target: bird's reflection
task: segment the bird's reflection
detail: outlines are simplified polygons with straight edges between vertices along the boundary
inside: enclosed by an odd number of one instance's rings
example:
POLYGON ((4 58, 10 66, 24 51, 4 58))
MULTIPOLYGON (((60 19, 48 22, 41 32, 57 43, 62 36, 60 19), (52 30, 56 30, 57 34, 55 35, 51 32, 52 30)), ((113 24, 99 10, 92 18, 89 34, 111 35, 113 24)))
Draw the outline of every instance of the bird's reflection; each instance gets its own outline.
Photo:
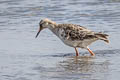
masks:
POLYGON ((59 69, 63 70, 62 73, 63 71, 62 75, 66 75, 66 73, 71 74, 73 77, 74 73, 76 77, 77 74, 77 78, 78 76, 80 80, 80 78, 83 79, 87 77, 88 80, 89 78, 92 79, 100 78, 100 80, 103 76, 105 80, 104 72, 105 73, 107 73, 108 69, 109 62, 105 60, 101 60, 93 57, 83 56, 85 57, 81 56, 83 57, 79 56, 81 57, 69 57, 68 59, 61 62, 59 62, 59 69), (92 77, 94 78, 91 78, 92 77))

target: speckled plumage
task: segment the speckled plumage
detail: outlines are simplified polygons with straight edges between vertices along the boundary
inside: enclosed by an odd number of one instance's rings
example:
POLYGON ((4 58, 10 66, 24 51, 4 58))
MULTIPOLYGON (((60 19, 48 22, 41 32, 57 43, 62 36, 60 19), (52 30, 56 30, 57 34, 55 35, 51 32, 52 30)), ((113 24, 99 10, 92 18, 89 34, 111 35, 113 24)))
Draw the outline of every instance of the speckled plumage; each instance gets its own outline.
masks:
POLYGON ((79 25, 71 24, 60 24, 57 26, 61 26, 58 28, 64 32, 60 33, 61 35, 61 37, 63 37, 69 40, 76 41, 82 40, 81 41, 85 39, 89 38, 93 36, 94 32, 87 29, 79 25))
POLYGON ((110 42, 109 41, 107 38, 108 35, 106 34, 101 33, 97 33, 86 28, 82 26, 74 24, 56 24, 55 22, 48 19, 44 19, 40 21, 40 28, 42 31, 42 28, 47 28, 51 30, 56 36, 60 38, 63 42, 64 43, 69 46, 76 48, 77 47, 87 49, 89 48, 87 46, 91 44, 91 43, 96 41, 97 40, 102 40, 106 42, 110 42))
POLYGON ((59 24, 54 28, 56 28, 58 32, 56 33, 55 34, 66 44, 72 47, 74 47, 87 48, 87 47, 90 43, 95 41, 96 40, 97 40, 96 36, 94 34, 96 33, 92 31, 87 29, 88 28, 83 27, 79 25, 71 24, 59 24), (88 40, 87 44, 83 44, 87 41, 88 40))

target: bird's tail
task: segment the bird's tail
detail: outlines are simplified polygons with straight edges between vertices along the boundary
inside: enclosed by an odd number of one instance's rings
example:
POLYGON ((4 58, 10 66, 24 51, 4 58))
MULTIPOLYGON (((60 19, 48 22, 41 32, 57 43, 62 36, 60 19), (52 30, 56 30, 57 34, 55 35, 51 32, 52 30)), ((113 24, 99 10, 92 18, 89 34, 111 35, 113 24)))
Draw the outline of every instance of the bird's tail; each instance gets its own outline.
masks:
POLYGON ((97 33, 95 34, 97 38, 106 42, 109 43, 108 37, 109 35, 99 32, 100 33, 97 33))

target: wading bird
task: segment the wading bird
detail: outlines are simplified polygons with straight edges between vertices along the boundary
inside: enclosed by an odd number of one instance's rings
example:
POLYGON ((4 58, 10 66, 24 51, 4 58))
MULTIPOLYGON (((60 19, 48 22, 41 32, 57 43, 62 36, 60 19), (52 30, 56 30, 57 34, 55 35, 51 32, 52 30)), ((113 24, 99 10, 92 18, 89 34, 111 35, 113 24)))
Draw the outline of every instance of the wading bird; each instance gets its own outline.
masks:
POLYGON ((40 21, 39 26, 39 30, 36 36, 37 39, 37 37, 41 31, 42 30, 46 28, 47 28, 53 32, 58 38, 60 38, 61 41, 65 44, 69 46, 74 48, 76 52, 76 56, 79 56, 79 52, 78 52, 77 48, 87 49, 93 57, 95 55, 88 47, 90 44, 98 40, 102 40, 108 43, 109 43, 108 36, 109 35, 100 32, 98 33, 90 30, 82 26, 74 24, 58 24, 55 22, 48 19, 44 19, 40 21))

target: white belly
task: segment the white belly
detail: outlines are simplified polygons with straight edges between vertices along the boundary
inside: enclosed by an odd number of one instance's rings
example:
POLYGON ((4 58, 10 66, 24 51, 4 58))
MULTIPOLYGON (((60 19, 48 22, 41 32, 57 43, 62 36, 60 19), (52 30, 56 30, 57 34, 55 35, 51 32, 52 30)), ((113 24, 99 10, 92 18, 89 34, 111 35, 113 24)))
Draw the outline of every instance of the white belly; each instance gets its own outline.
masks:
POLYGON ((82 40, 78 41, 74 41, 66 40, 60 39, 64 42, 63 43, 71 47, 76 47, 83 48, 87 49, 87 46, 91 44, 93 42, 97 40, 98 39, 86 40, 88 39, 84 40, 80 41, 82 40))

